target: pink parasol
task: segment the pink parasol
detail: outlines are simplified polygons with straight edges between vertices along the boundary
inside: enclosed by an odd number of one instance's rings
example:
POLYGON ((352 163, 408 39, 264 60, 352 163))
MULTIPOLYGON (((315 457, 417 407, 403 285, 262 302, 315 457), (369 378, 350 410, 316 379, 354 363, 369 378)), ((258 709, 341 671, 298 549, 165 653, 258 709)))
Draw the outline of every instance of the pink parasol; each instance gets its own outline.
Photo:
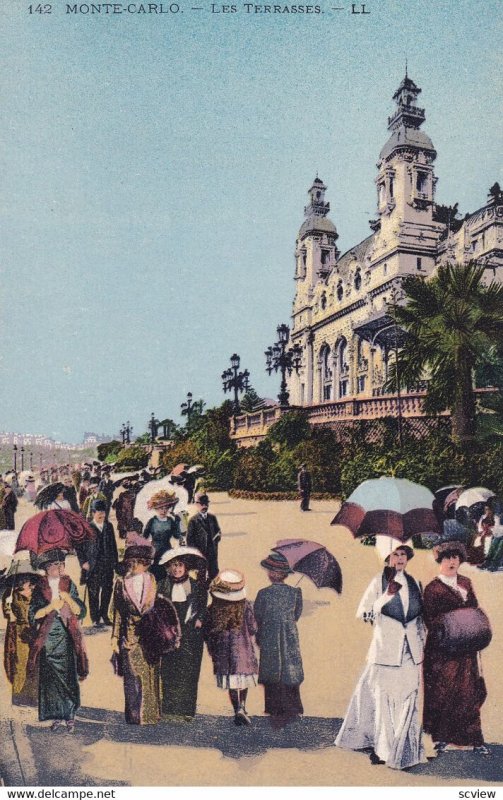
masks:
POLYGON ((95 532, 81 515, 72 511, 55 509, 40 512, 32 517, 23 525, 16 542, 15 551, 28 550, 38 555, 56 548, 68 551, 72 550, 78 545, 95 537, 95 532))
POLYGON ((186 472, 189 466, 188 464, 184 463, 179 463, 173 468, 171 472, 171 476, 177 477, 186 472))
POLYGON ((342 575, 340 567, 334 556, 322 545, 316 542, 302 539, 285 539, 277 542, 276 546, 271 549, 282 555, 287 561, 291 569, 309 577, 318 588, 331 588, 340 594, 342 590, 342 575))

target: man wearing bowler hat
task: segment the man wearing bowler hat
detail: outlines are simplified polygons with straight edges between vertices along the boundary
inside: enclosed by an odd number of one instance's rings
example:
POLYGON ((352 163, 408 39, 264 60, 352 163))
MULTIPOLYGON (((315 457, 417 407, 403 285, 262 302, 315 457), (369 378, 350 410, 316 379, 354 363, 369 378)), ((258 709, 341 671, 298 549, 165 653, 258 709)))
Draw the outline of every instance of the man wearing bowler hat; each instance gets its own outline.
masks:
POLYGON ((112 594, 114 573, 118 564, 118 555, 113 526, 106 518, 107 508, 106 500, 95 499, 91 505, 92 517, 91 526, 96 534, 93 539, 87 541, 76 550, 82 569, 82 580, 88 586, 90 615, 94 626, 112 625, 108 615, 108 611, 112 594))
POLYGON ((221 538, 221 530, 216 516, 208 512, 210 500, 207 494, 201 494, 196 497, 196 504, 198 511, 189 521, 187 535, 187 546, 197 548, 205 557, 207 561, 208 579, 211 580, 219 573, 218 562, 218 544, 221 538))

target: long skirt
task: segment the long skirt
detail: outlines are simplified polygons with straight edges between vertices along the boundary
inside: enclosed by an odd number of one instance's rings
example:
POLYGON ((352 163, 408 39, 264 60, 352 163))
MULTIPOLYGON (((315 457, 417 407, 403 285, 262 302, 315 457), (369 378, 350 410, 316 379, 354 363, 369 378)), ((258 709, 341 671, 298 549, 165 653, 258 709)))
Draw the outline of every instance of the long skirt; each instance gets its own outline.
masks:
POLYGON ((76 659, 72 641, 66 629, 61 621, 57 620, 52 626, 45 644, 40 653, 39 672, 39 720, 70 720, 74 718, 76 711, 80 704, 80 690, 77 676, 76 659))
POLYGON ((479 672, 476 653, 464 655, 454 658, 448 658, 426 646, 424 666, 424 708, 423 723, 425 732, 430 733, 434 742, 445 742, 460 746, 481 746, 484 742, 481 726, 480 711, 484 698, 480 696, 479 672))
POLYGON ((264 684, 265 704, 265 713, 272 716, 291 717, 303 714, 303 707, 300 695, 300 685, 270 684, 264 684))
POLYGON ((180 647, 164 655, 161 662, 162 710, 162 715, 188 716, 193 717, 196 712, 198 686, 203 650, 203 638, 202 629, 195 629, 191 620, 187 625, 182 626, 182 635, 180 647))
POLYGON ((160 692, 159 665, 149 664, 144 655, 139 642, 130 649, 122 648, 121 655, 124 680, 125 710, 125 719, 127 723, 140 725, 157 723, 160 715, 160 692))
POLYGON ((353 694, 343 723, 335 742, 339 748, 355 750, 372 749, 387 766, 396 769, 403 769, 426 761, 422 741, 418 704, 418 698, 420 682, 420 666, 414 663, 408 647, 405 642, 400 666, 387 666, 369 663, 362 674, 353 694))

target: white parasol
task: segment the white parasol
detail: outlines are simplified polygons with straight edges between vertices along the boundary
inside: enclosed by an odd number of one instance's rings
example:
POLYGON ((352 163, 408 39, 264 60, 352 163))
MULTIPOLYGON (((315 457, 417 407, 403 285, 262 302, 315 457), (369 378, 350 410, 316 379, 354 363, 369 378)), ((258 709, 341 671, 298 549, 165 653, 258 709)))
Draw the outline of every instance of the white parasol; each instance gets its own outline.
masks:
POLYGON ((182 485, 170 483, 169 475, 161 479, 149 481, 140 491, 137 496, 134 509, 134 514, 144 525, 155 513, 153 510, 148 508, 147 504, 151 497, 159 491, 164 490, 175 493, 178 498, 178 502, 174 509, 175 513, 186 512, 188 505, 188 492, 182 485))

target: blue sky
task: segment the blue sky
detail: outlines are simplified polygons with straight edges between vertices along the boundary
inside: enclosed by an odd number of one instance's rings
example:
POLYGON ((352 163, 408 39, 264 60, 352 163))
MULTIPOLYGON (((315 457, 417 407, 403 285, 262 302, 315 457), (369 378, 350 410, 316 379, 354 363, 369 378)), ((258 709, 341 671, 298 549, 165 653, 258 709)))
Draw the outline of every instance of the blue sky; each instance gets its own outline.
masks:
POLYGON ((288 322, 293 294, 294 246, 310 183, 318 170, 327 187, 342 252, 369 234, 368 219, 375 214, 375 162, 388 135, 386 126, 407 53, 410 77, 423 89, 419 104, 426 108, 426 129, 437 150, 438 202, 458 202, 463 213, 484 205, 489 185, 500 179, 501 121, 501 3, 497 0, 367 0, 368 16, 349 14, 351 3, 341 2, 345 12, 331 12, 332 3, 320 4, 324 14, 246 14, 240 2, 236 14, 212 14, 205 0, 199 13, 181 1, 179 14, 66 15, 66 2, 54 0, 51 15, 27 14, 28 3, 11 0, 0 9, 2 129, 1 292, 0 429, 43 433, 68 441, 80 441, 84 430, 113 433, 129 418, 137 434, 145 430, 150 411, 177 419, 188 390, 212 406, 224 400, 219 376, 236 350, 260 395, 276 396, 279 380, 265 372, 263 350, 274 341, 277 323, 288 322))

